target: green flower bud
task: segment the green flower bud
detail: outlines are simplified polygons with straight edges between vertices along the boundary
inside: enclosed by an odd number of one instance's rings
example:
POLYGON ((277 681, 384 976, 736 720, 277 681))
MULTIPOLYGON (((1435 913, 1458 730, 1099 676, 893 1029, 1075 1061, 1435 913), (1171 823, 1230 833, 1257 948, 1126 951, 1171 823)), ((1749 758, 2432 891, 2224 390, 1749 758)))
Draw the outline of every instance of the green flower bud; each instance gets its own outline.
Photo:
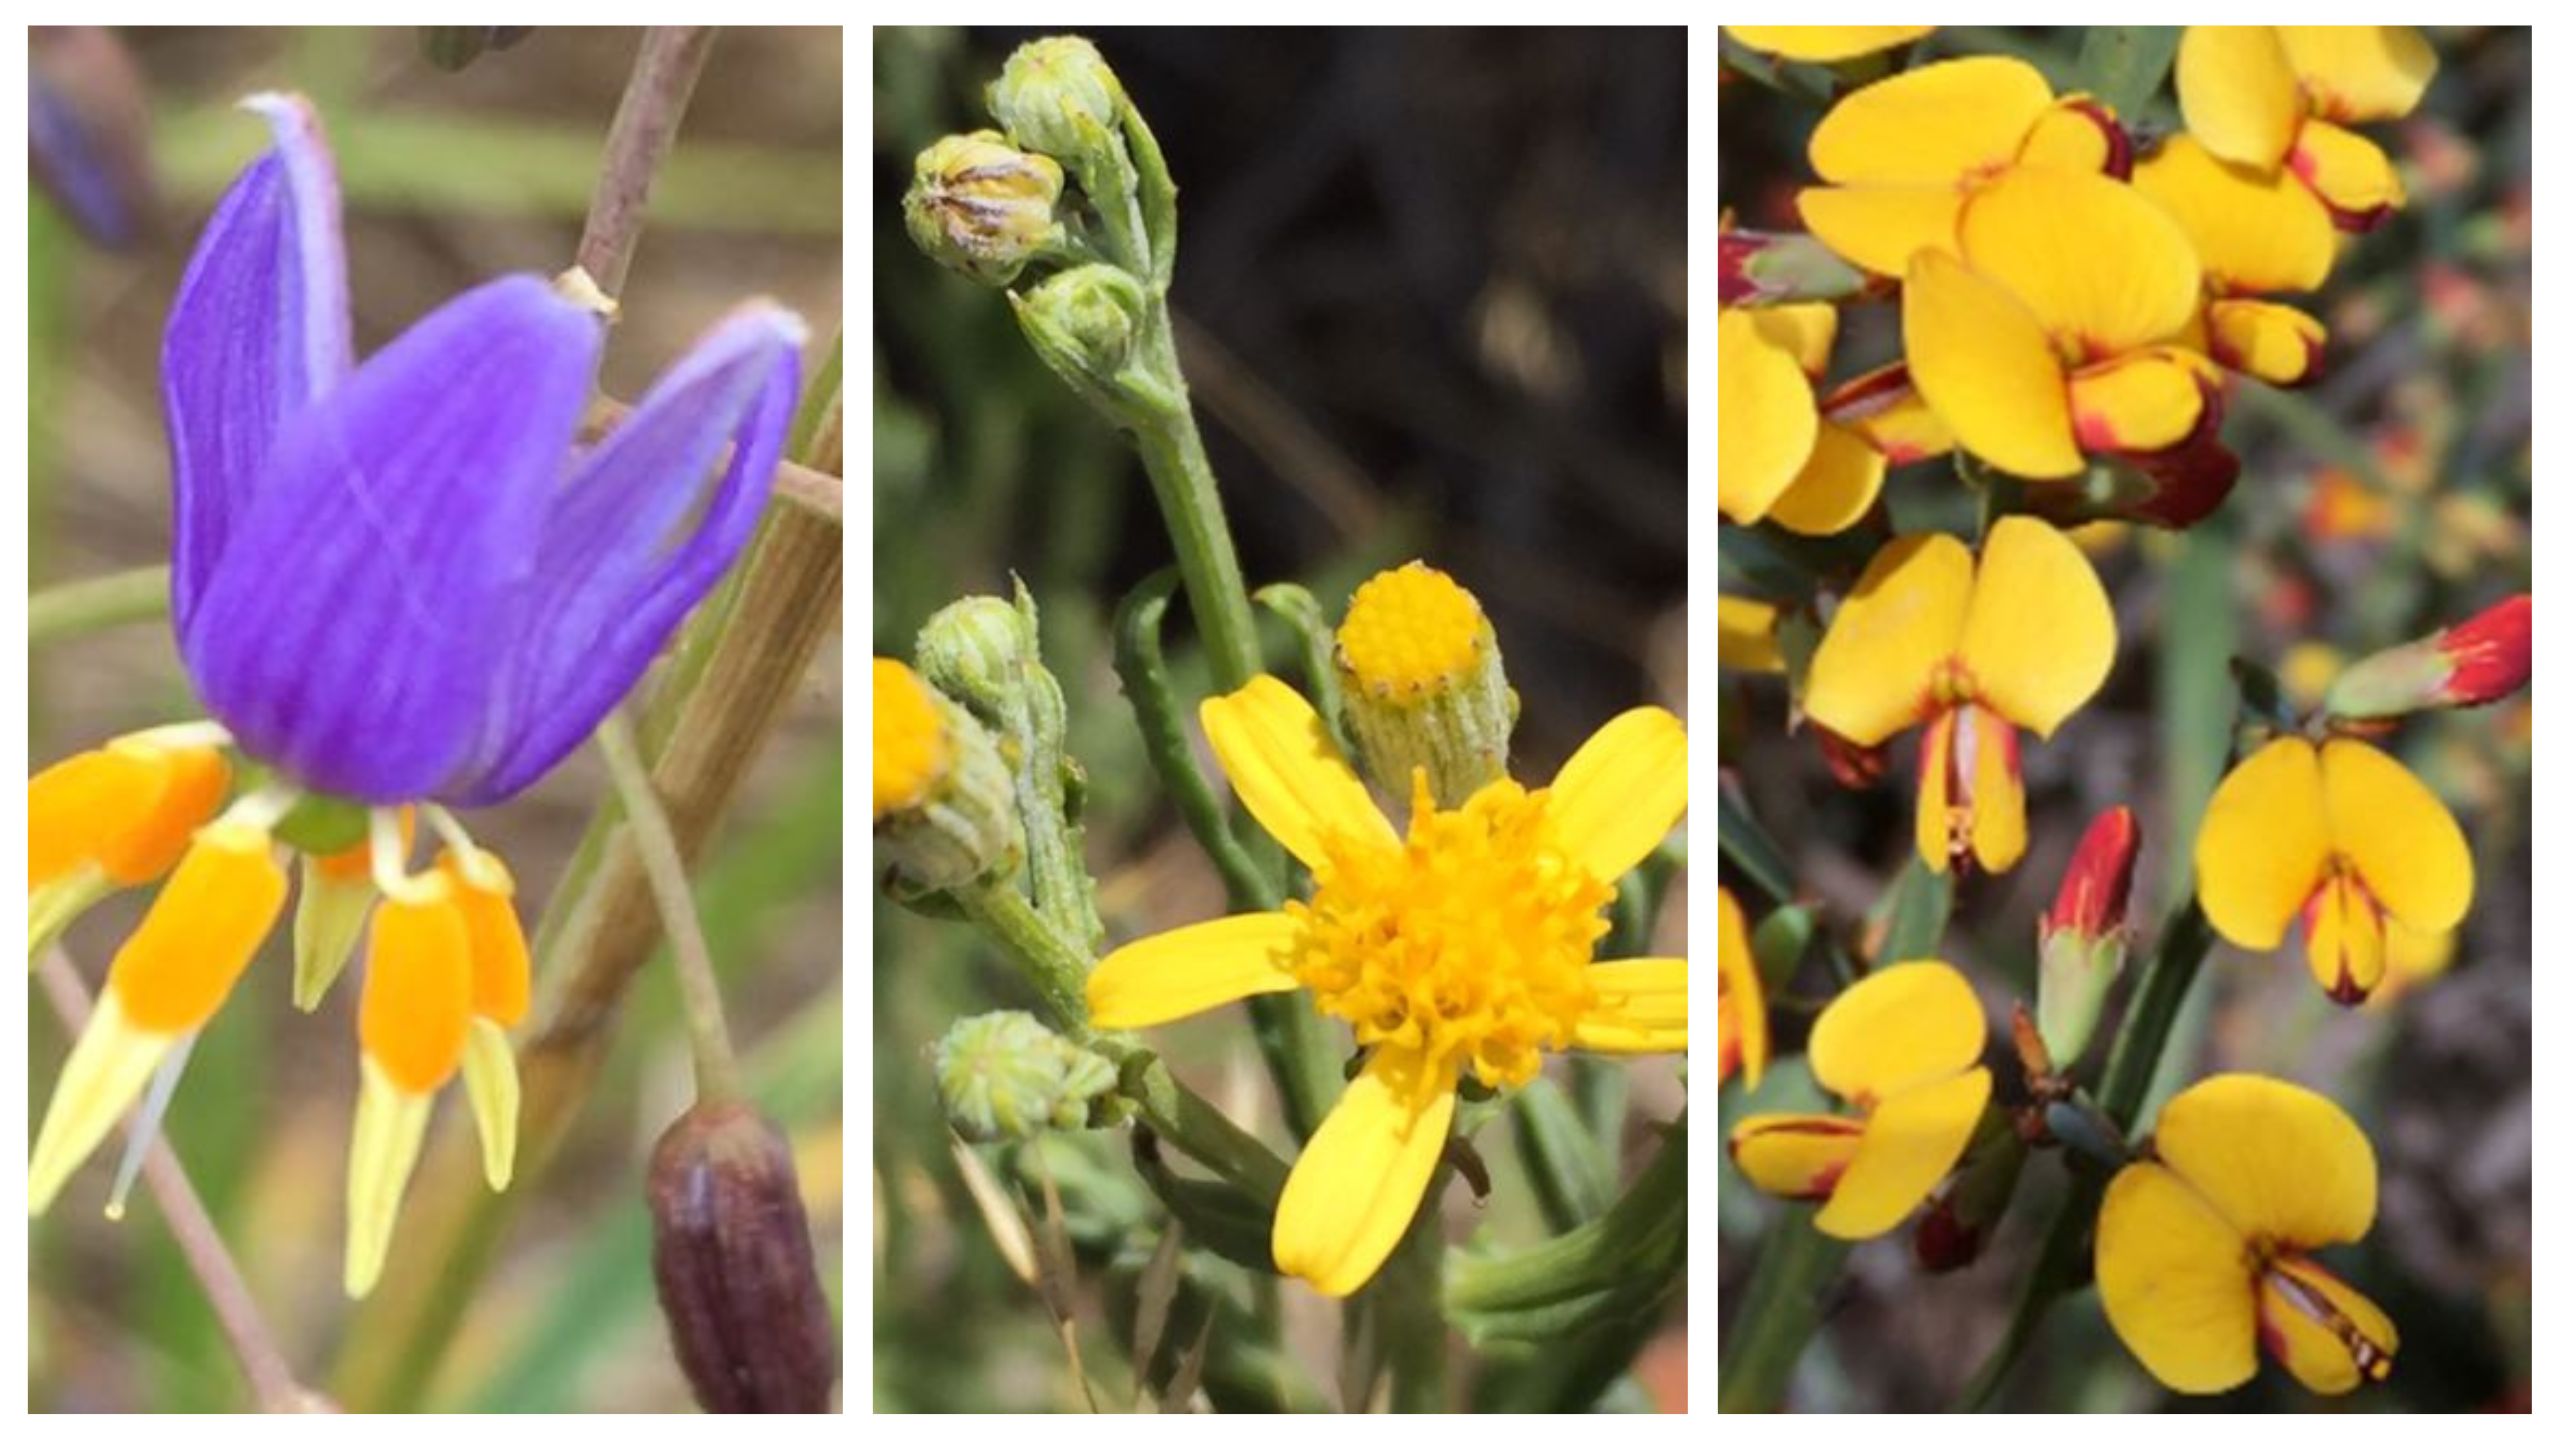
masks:
POLYGON ((1445 575, 1417 561, 1372 577, 1355 592, 1336 637, 1335 664, 1342 681, 1345 720, 1370 775, 1393 797, 1409 796, 1417 768, 1426 776, 1434 801, 1454 806, 1508 773, 1508 749, 1518 701, 1507 684, 1494 631, 1474 596, 1445 575))
POLYGON ((1081 397, 1115 417, 1124 416, 1132 402, 1132 355, 1149 306, 1146 293, 1135 278, 1115 266, 1087 263, 1052 275, 1025 295, 1009 293, 1019 325, 1035 352, 1081 397))
POLYGON ((534 27, 482 26, 422 26, 420 37, 422 52, 431 65, 448 73, 459 73, 486 52, 511 48, 531 33, 534 27))
POLYGON ((993 720, 1009 711, 1022 686, 1026 664, 1037 662, 1036 641, 1023 614, 1011 603, 993 596, 969 596, 945 606, 928 619, 918 636, 918 669, 933 686, 963 702, 980 717, 993 720))
POLYGON ((1117 1085, 1118 1069, 1108 1059, 1053 1033, 1027 1012, 1002 1011, 961 1019, 933 1048, 936 1082, 948 1123, 965 1139, 976 1143, 1028 1138, 1048 1129, 1078 1129, 1114 1115, 1097 1115, 1117 1085))
POLYGON ((917 156, 914 179, 904 201, 904 216, 911 239, 930 259, 981 284, 1007 285, 1034 259, 1059 252, 1066 238, 1055 213, 1065 178, 1056 160, 1014 149, 993 131, 940 139, 917 156))
POLYGON ((895 660, 874 657, 874 831, 877 851, 889 862, 888 884, 902 893, 918 894, 957 888, 985 877, 1009 875, 1023 862, 1023 837, 1009 770, 993 739, 970 713, 895 660))
POLYGON ((1119 82, 1093 43, 1079 36, 1061 36, 1029 41, 1015 51, 986 93, 989 110, 1015 142, 1028 149, 1067 159, 1071 164, 1108 146, 1125 97, 1119 82))

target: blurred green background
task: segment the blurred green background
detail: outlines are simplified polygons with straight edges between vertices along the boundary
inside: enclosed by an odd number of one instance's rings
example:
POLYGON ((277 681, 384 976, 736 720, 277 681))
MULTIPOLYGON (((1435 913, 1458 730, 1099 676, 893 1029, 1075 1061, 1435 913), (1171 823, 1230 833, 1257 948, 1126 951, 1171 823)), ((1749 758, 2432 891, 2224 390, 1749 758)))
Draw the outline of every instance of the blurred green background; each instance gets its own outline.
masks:
MULTIPOLYGON (((367 353, 449 295, 503 270, 558 271, 573 255, 605 135, 639 38, 632 29, 541 29, 451 75, 424 62, 418 30, 173 30, 122 36, 147 105, 158 198, 155 222, 125 251, 96 249, 38 196, 30 225, 31 581, 37 588, 166 561, 168 485, 156 374, 159 326, 196 232, 220 191, 264 142, 263 126, 231 104, 256 89, 297 89, 316 101, 342 167, 358 349, 367 353)), ((639 979, 589 1106, 510 1235, 429 1403, 454 1410, 689 1410, 655 1307, 640 1179, 651 1144, 691 1095, 689 1060, 670 974, 655 963, 639 979)), ((720 35, 655 196, 604 366, 605 389, 629 400, 719 314, 750 294, 777 296, 824 338, 841 324, 841 32, 735 30, 720 35)), ((841 669, 832 656, 748 783, 696 879, 733 1026, 757 1095, 792 1138, 830 1289, 841 1272, 841 669)), ((290 1010, 283 940, 274 941, 197 1046, 166 1128, 301 1379, 321 1386, 350 1307, 339 1291, 344 1156, 355 1083, 352 974, 313 1018, 290 1010)), ((202 1300, 145 1197, 121 1226, 98 1217, 113 1157, 92 1163, 32 1233, 31 1408, 134 1411, 236 1409, 248 1400, 202 1300)), ((31 655, 30 760, 40 765, 125 730, 194 713, 164 625, 155 621, 50 644, 31 655)), ((605 787, 600 764, 583 752, 529 793, 469 823, 513 864, 530 924, 605 787)), ((66 946, 93 988, 141 902, 127 895, 80 922, 66 946)), ((30 1025, 30 1105, 50 1095, 65 1039, 40 1001, 30 1025)), ((469 1124, 458 1086, 438 1107, 438 1126, 469 1124)))
MULTIPOLYGON (((1181 195, 1181 255, 1172 294, 1184 360, 1249 584, 1303 581, 1337 618, 1351 588, 1377 569, 1417 557, 1451 573, 1485 603, 1524 706, 1514 769, 1543 780, 1586 734, 1630 703, 1684 703, 1686 612, 1686 59, 1681 31, 1077 30, 1095 40, 1161 142, 1181 195)), ((1040 600, 1047 659, 1068 693, 1072 750, 1092 776, 1087 847, 1115 938, 1218 914, 1219 882, 1152 782, 1109 664, 1107 622, 1121 594, 1172 557, 1134 455, 1038 364, 998 296, 937 270, 908 244, 897 211, 917 152, 944 133, 987 125, 979 92, 1027 31, 877 30, 873 76, 875 653, 911 658, 917 626, 942 603, 1023 576, 1040 600)), ((970 932, 875 901, 875 1402, 881 1410, 1082 1409, 1041 1300, 1007 1265, 955 1166, 924 1050, 958 1017, 1030 998, 970 932)), ((1284 1354, 1212 1370, 1207 1391, 1221 1409, 1336 1404, 1335 1308, 1291 1285, 1284 1354)), ((1154 1033, 1186 1080, 1284 1151, 1283 1129, 1240 1023, 1221 1016, 1154 1033)), ((1122 1134, 1045 1145, 1081 1239, 1147 1223, 1122 1134)), ((1084 1246, 1085 1361, 1104 1409, 1127 1405, 1125 1282, 1145 1254, 1084 1246)), ((1499 1127, 1478 1140, 1496 1166, 1490 1206, 1453 1201, 1452 1225, 1530 1239, 1537 1220, 1499 1127)), ((1634 1064, 1623 1159, 1632 1174, 1684 1100, 1671 1062, 1634 1064)), ((1686 1393, 1677 1308, 1633 1381, 1608 1388, 1601 1404, 1676 1409, 1686 1393)), ((1206 692, 1179 605, 1170 635, 1182 694, 1206 692)), ((1684 954, 1686 901, 1675 886, 1655 953, 1684 954)), ((1265 652, 1291 654, 1273 626, 1265 652)))
MULTIPOLYGON (((2035 926, 2080 830, 2100 808, 2130 803, 2146 833, 2133 907, 2136 947, 2152 943, 2191 885, 2190 844, 2230 736, 2232 653, 2277 670, 2298 705, 2315 701, 2338 663, 2447 625, 2529 585, 2529 53, 2525 29, 2430 28, 2442 65, 2416 116, 2369 130, 2401 165, 2408 210, 2352 245, 2310 309, 2332 332, 2325 378, 2289 393, 2241 380, 2223 431, 2245 468, 2224 510, 2184 536, 2148 531, 2086 534, 2115 603, 2122 644, 2107 687, 2050 742, 2025 746, 2033 848, 2013 873, 1966 881, 1945 946, 1998 1017, 2033 984, 2035 926)), ((2524 1408, 2529 1402, 2529 694, 2482 711, 2418 718, 2387 743, 2452 806, 2472 845, 2480 886, 2448 972, 2400 997, 2344 1012, 2320 995, 2294 944, 2275 956, 2217 949, 2187 1005, 2151 1104, 2208 1072, 2247 1068, 2307 1083, 2349 1108, 2375 1144, 2381 1165, 2381 1219, 2364 1244, 2328 1256, 2396 1319, 2404 1341, 2396 1374, 2347 1402, 2356 1409, 2425 1411, 2524 1408)), ((1860 1246, 1793 1383, 1794 1409, 1941 1409, 1996 1342, 2061 1182, 2042 1162, 1979 1263, 1949 1277, 1917 1274, 1903 1240, 1860 1246)), ((1880 788, 1851 793, 1830 779, 1809 736, 1788 737, 1778 681, 1719 675, 1721 766, 1835 918, 1867 913, 1911 850, 1911 741, 1880 788)), ((2004 1394, 2004 1409, 2321 1408, 2278 1367, 2231 1396, 2183 1402, 2158 1390, 2109 1331, 2091 1292, 2057 1310, 2004 1394)), ((1796 229, 1792 195, 1811 180, 1803 154, 1821 107, 1727 72, 1719 78, 1720 206, 1747 228, 1796 229)), ((2014 53, 2074 89, 2080 30, 1945 27, 1905 63, 1968 53, 2014 53)), ((1973 499, 1940 462, 1897 471, 1884 492, 1897 529, 1973 532, 1973 499)), ((1729 1318, 1775 1206, 1720 1164, 1719 1287, 1729 1318)), ((1893 306, 1846 308, 1833 375, 1853 375, 1899 351, 1893 306)), ((1720 1123, 1762 1110, 1821 1108, 1800 1059, 1788 1059, 1750 1098, 1727 1088, 1720 1123)), ((1794 1051, 1827 989, 1813 968, 1772 1013, 1781 1049, 1794 1051)), ((2177 126, 2173 91, 2130 119, 2138 137, 2177 126)), ((1719 589, 1750 593, 1729 567, 1719 589)))

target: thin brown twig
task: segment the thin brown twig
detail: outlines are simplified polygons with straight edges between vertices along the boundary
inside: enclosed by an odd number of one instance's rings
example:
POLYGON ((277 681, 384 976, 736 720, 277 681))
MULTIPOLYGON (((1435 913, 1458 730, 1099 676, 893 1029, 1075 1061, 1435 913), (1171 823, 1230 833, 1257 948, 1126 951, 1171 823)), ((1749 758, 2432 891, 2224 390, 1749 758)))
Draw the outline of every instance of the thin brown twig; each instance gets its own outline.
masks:
MULTIPOLYGON (((147 1151, 142 1173, 158 1204, 173 1239, 199 1283, 260 1410, 266 1413, 304 1413, 335 1408, 298 1382, 232 1258, 176 1156, 164 1139, 154 1139, 147 1151)), ((93 1006, 87 986, 58 947, 48 949, 38 969, 38 979, 61 1023, 75 1035, 87 1026, 93 1006)))
POLYGON ((647 29, 607 137, 605 151, 577 254, 577 263, 607 296, 619 298, 627 280, 653 181, 669 151, 716 34, 716 27, 666 26, 647 29))

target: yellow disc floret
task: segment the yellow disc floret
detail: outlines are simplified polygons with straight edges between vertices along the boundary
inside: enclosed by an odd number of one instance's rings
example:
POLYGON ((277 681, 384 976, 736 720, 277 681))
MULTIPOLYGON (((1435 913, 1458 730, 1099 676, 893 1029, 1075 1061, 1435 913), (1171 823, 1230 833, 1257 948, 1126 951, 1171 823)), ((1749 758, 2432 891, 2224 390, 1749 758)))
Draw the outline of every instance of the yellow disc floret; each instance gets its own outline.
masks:
POLYGON ((949 749, 942 719, 924 682, 906 664, 875 656, 873 688, 874 736, 874 825, 888 815, 916 806, 949 765, 949 749))
POLYGON ((1289 905, 1304 929, 1291 967, 1324 1012, 1353 1024, 1359 1044, 1412 1051, 1452 1077, 1464 1066, 1489 1086, 1518 1086, 1537 1076, 1541 1050, 1565 1046, 1594 999, 1589 967, 1615 890, 1563 853, 1547 814, 1548 795, 1505 779, 1485 787, 1454 812, 1435 809, 1427 787, 1417 787, 1412 820, 1404 845, 1340 844, 1324 868, 1312 901, 1289 905))
POLYGON ((1372 577, 1355 591, 1338 633, 1339 656, 1352 679, 1372 694, 1383 698, 1412 697, 1441 690, 1473 674, 1483 659, 1484 618, 1475 597, 1444 574, 1417 561, 1372 577))

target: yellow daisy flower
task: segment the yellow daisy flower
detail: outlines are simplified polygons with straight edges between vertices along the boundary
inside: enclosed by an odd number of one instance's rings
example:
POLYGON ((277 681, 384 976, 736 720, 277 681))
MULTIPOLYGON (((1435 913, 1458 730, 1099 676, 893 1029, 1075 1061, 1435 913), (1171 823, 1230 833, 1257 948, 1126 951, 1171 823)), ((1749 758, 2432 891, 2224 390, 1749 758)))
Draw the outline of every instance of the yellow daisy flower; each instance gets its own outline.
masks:
POLYGON ((1611 1053, 1679 1052, 1687 1048, 1687 961, 1670 957, 1593 963, 1615 881, 1652 851, 1687 809, 1687 740, 1679 720, 1658 707, 1627 711, 1591 737, 1545 790, 1501 778, 1445 810, 1417 783, 1408 830, 1401 838, 1331 742, 1316 711, 1288 685, 1266 676, 1200 706, 1204 730, 1238 796, 1260 825, 1312 871, 1313 897, 1276 911, 1230 916, 1141 939, 1108 954, 1088 977, 1087 996, 1096 1026, 1130 1030, 1164 1023, 1251 996, 1305 988, 1323 1012, 1351 1023, 1366 1060, 1295 1164, 1279 1202, 1271 1248, 1277 1268, 1337 1297, 1359 1289, 1383 1263, 1414 1217, 1449 1134, 1460 1076, 1512 1088, 1536 1077, 1544 1052, 1568 1047, 1611 1053))

